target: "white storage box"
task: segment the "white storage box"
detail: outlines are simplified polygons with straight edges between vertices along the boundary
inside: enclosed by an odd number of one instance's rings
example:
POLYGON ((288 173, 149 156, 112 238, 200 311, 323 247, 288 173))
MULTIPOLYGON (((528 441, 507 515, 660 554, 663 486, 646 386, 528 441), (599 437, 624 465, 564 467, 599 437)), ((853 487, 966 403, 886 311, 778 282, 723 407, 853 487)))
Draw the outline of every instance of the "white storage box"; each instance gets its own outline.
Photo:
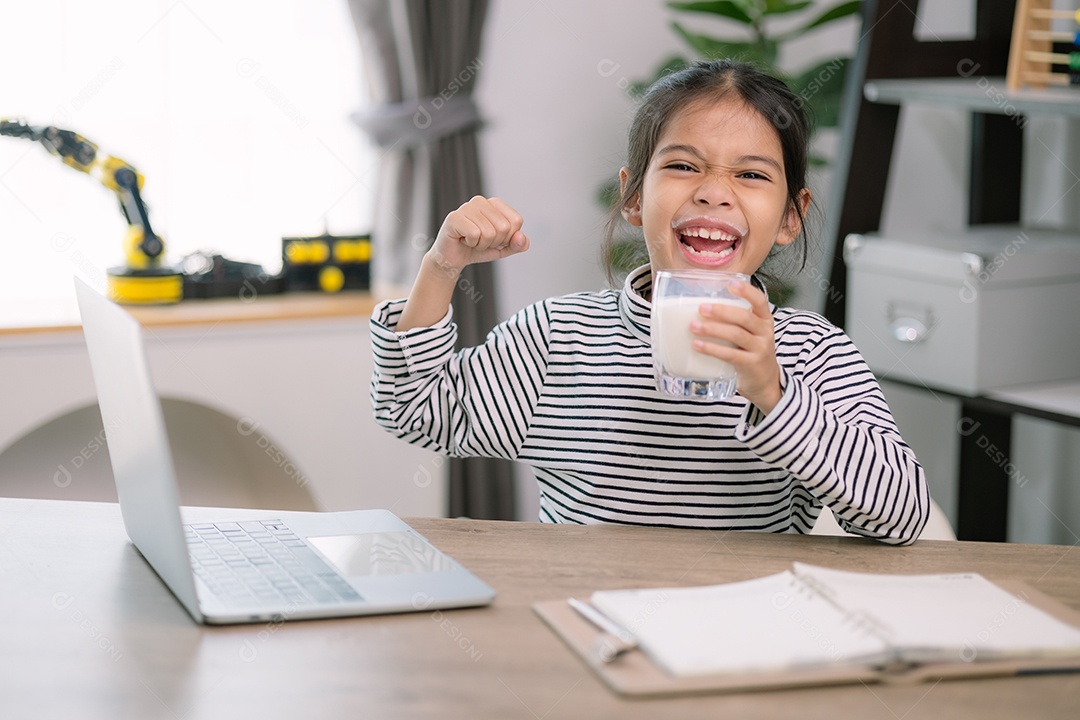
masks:
POLYGON ((977 394, 989 388, 1080 377, 1080 234, 1005 226, 975 226, 960 234, 886 239, 871 235, 851 235, 845 240, 844 253, 848 266, 847 331, 873 370, 879 375, 966 394, 977 394))

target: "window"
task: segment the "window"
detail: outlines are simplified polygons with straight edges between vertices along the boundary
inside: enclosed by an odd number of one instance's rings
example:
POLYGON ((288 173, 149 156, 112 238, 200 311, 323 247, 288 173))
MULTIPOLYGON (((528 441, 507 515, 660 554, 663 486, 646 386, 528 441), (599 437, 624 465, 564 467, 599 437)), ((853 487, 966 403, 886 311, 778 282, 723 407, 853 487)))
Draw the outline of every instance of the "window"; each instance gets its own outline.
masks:
MULTIPOLYGON (((170 263, 203 248, 279 270, 281 236, 370 231, 377 155, 348 117, 363 103, 360 52, 346 1, 169 0, 164 2, 43 0, 7 6, 0 30, 0 61, 4 75, 0 116, 73 130, 136 168, 145 178, 143 193, 154 229, 164 239, 170 263)), ((104 290, 106 267, 123 264, 122 245, 126 225, 114 194, 93 178, 64 165, 39 144, 3 136, 0 151, 0 304, 73 297, 73 273, 104 290)))

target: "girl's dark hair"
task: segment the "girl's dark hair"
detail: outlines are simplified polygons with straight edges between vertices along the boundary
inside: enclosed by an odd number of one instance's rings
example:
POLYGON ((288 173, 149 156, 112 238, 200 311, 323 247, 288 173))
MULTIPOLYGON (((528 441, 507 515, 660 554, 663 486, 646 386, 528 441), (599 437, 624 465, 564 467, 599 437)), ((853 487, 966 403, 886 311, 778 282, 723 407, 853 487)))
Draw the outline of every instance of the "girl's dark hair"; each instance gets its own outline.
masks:
POLYGON ((612 260, 616 253, 616 239, 622 220, 622 211, 636 195, 640 197, 647 168, 661 136, 670 120, 680 111, 698 100, 718 100, 733 95, 754 109, 773 126, 778 134, 782 150, 788 197, 804 225, 799 269, 804 268, 808 257, 804 215, 798 200, 799 194, 806 186, 810 129, 803 98, 793 92, 785 83, 750 64, 729 59, 700 61, 657 80, 643 96, 628 133, 627 182, 610 211, 603 244, 603 256, 609 280, 615 282, 612 260))

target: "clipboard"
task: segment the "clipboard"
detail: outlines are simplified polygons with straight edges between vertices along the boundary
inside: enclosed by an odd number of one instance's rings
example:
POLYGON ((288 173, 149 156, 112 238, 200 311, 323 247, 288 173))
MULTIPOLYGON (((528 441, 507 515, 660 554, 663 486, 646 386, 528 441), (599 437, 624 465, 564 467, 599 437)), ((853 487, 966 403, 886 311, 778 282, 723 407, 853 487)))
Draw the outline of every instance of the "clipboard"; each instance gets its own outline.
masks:
MULTIPOLYGON (((609 662, 604 662, 598 649, 605 634, 578 613, 564 599, 534 603, 533 610, 612 691, 621 696, 642 698, 697 694, 744 692, 863 683, 916 683, 934 679, 954 679, 1066 672, 1080 672, 1080 657, 1024 658, 970 662, 929 663, 891 669, 860 665, 838 664, 812 668, 753 673, 683 676, 672 676, 653 662, 645 652, 639 649, 624 654, 609 662)), ((995 581, 995 584, 1020 600, 1040 609, 1068 624, 1080 628, 1080 612, 1020 581, 995 581)))

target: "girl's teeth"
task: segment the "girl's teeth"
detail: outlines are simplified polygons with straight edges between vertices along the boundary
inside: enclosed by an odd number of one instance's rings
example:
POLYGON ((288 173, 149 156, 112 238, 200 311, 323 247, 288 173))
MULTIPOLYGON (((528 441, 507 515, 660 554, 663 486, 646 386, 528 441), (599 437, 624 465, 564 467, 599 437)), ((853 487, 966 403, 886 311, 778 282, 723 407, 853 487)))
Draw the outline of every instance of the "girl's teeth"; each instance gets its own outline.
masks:
POLYGON ((705 257, 712 258, 721 258, 730 255, 734 250, 734 244, 724 250, 717 252, 702 250, 704 251, 698 251, 691 246, 687 246, 692 253, 705 257))
POLYGON ((718 229, 698 228, 693 228, 685 231, 684 235, 691 236, 712 240, 734 240, 735 238, 726 234, 724 231, 718 229))

